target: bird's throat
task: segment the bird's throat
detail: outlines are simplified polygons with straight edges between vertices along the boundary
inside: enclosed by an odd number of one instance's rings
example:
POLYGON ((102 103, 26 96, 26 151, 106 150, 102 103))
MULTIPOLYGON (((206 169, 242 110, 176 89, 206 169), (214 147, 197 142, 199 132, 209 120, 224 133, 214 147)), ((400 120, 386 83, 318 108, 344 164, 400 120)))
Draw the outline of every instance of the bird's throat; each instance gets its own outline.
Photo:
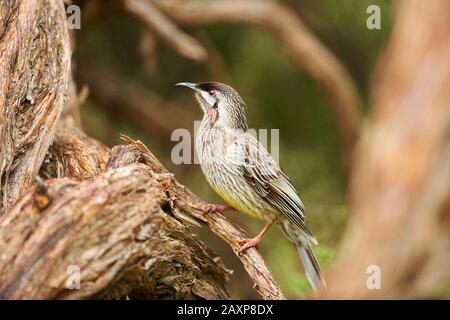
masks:
POLYGON ((216 112, 216 111, 215 109, 210 107, 209 109, 208 107, 207 114, 208 116, 212 118, 214 116, 216 112))

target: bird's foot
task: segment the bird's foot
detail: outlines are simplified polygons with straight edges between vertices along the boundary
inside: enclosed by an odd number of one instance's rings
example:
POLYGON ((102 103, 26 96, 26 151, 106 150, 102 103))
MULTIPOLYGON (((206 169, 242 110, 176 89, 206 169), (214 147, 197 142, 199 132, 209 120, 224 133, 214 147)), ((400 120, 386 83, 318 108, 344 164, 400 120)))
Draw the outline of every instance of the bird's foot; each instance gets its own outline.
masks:
POLYGON ((274 221, 268 221, 261 231, 253 238, 245 239, 241 241, 240 242, 241 247, 239 251, 238 252, 239 255, 246 251, 247 250, 254 247, 256 248, 257 246, 261 241, 266 233, 270 228, 274 221))
POLYGON ((245 239, 241 241, 240 242, 241 247, 239 251, 238 250, 238 254, 242 254, 243 253, 247 250, 251 248, 257 248, 257 247, 259 243, 262 239, 262 237, 258 235, 259 236, 257 236, 253 238, 245 239))
POLYGON ((236 210, 232 207, 227 205, 211 204, 207 204, 203 210, 206 213, 219 213, 223 214, 226 211, 234 211, 236 210))

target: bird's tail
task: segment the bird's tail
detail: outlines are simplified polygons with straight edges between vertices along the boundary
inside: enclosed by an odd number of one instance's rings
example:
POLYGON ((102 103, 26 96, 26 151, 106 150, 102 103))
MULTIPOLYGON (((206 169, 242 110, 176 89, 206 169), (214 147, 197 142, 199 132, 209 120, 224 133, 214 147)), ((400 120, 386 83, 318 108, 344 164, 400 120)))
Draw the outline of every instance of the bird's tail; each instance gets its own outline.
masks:
POLYGON ((305 272, 306 276, 314 291, 317 291, 321 286, 325 288, 326 284, 324 278, 321 271, 320 266, 316 258, 312 249, 312 244, 317 244, 317 241, 312 237, 306 234, 291 222, 287 220, 282 223, 281 228, 285 234, 295 246, 301 261, 304 267, 305 272))

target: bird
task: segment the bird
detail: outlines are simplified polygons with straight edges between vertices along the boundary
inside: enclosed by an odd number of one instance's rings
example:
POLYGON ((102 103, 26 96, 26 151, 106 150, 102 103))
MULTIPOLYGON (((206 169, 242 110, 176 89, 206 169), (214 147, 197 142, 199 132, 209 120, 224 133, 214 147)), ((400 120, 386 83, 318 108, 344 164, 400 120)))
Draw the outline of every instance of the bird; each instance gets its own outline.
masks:
POLYGON ((320 266, 311 247, 318 244, 308 225, 304 212, 304 205, 288 176, 284 172, 266 149, 248 130, 246 115, 246 104, 234 88, 228 85, 213 81, 199 83, 185 82, 176 83, 176 86, 187 88, 192 91, 198 104, 203 112, 203 117, 195 138, 195 145, 202 172, 212 188, 228 205, 208 204, 203 210, 208 213, 223 212, 234 210, 251 217, 267 221, 261 231, 254 237, 241 241, 239 254, 259 244, 270 227, 274 224, 278 224, 285 235, 295 246, 304 268, 307 279, 315 291, 326 285, 320 266))

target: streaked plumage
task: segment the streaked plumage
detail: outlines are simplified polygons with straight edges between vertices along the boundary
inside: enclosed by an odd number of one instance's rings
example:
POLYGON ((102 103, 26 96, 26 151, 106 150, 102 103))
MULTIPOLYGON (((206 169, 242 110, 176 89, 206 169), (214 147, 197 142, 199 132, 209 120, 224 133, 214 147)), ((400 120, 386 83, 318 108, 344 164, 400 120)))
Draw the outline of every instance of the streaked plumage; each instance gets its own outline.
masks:
POLYGON ((204 116, 196 137, 196 147, 202 170, 207 180, 214 190, 229 204, 240 212, 250 216, 279 224, 286 235, 296 246, 300 257, 303 262, 308 279, 314 288, 324 282, 318 263, 311 248, 311 244, 318 244, 307 224, 304 214, 304 206, 296 190, 285 173, 281 170, 276 162, 254 136, 247 132, 247 125, 245 113, 245 104, 234 89, 226 85, 215 82, 207 82, 195 85, 197 101, 204 112, 204 116))

